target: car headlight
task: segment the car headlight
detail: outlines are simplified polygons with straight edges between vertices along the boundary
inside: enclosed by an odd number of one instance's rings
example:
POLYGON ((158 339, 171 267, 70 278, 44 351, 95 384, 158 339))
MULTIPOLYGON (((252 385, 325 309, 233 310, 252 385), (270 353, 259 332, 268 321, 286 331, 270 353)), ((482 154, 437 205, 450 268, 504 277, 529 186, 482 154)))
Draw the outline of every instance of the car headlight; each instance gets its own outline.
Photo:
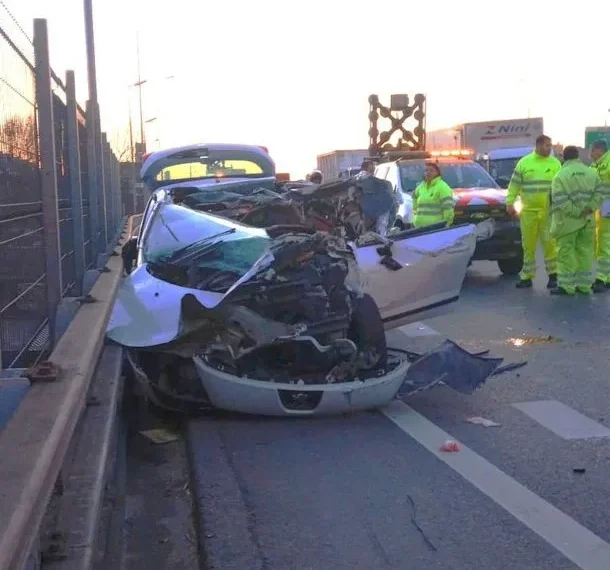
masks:
POLYGON ((518 198, 515 202, 513 206, 517 215, 521 215, 520 214, 523 208, 523 206, 522 202, 520 198, 518 198))

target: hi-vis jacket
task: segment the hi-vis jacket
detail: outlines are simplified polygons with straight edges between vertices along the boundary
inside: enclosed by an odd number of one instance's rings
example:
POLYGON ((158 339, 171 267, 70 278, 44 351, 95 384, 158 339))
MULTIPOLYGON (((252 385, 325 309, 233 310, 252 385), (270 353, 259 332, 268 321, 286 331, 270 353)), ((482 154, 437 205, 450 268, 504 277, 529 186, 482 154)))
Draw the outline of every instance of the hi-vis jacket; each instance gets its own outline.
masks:
POLYGON ((600 193, 602 201, 610 199, 610 151, 607 151, 596 161, 591 164, 591 167, 597 171, 601 180, 601 184, 600 193))
POLYGON ((576 231, 588 225, 594 226, 594 218, 593 213, 586 214, 582 213, 586 209, 593 211, 598 208, 601 202, 600 190, 601 182, 599 177, 595 170, 587 166, 578 159, 566 161, 552 181, 551 208, 551 236, 556 237, 561 237, 576 231))
POLYGON ((534 151, 519 160, 516 166, 509 185, 506 206, 513 206, 516 199, 520 196, 523 206, 523 210, 539 211, 548 209, 551 186, 551 182, 556 173, 561 169, 561 162, 554 156, 544 157, 534 151))
POLYGON ((449 225, 453 224, 454 214, 454 206, 453 191, 441 177, 437 176, 429 182, 425 181, 419 184, 416 188, 413 194, 413 205, 415 214, 413 223, 415 227, 420 227, 429 225, 444 221, 449 225))

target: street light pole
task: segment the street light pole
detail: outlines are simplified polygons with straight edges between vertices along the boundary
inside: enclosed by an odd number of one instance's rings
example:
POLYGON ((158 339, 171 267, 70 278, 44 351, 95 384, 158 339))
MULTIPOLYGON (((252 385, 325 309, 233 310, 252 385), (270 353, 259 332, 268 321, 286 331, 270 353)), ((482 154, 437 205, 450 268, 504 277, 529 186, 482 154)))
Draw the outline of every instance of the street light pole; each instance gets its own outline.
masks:
POLYGON ((132 199, 132 213, 136 215, 137 211, 136 183, 137 181, 135 160, 133 131, 132 116, 131 95, 131 88, 128 88, 128 98, 129 120, 130 151, 130 184, 132 199))
POLYGON ((130 160, 132 163, 135 162, 134 147, 133 131, 132 118, 131 95, 128 90, 128 107, 129 127, 130 149, 130 160))
POLYGON ((140 126, 141 151, 144 155, 146 152, 146 143, 144 129, 143 113, 142 100, 142 86, 147 80, 142 81, 141 77, 140 56, 139 31, 137 33, 137 59, 138 77, 138 81, 135 85, 139 91, 139 104, 140 126))

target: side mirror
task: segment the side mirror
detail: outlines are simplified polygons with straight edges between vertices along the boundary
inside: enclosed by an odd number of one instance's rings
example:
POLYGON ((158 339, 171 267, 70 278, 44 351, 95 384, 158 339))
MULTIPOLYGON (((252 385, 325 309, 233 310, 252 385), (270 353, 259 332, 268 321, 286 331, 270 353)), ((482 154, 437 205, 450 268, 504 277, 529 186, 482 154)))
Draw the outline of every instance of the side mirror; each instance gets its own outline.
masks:
POLYGON ((124 267, 125 272, 129 275, 137 258, 137 244, 138 238, 137 236, 133 236, 123 245, 122 250, 122 256, 124 267))

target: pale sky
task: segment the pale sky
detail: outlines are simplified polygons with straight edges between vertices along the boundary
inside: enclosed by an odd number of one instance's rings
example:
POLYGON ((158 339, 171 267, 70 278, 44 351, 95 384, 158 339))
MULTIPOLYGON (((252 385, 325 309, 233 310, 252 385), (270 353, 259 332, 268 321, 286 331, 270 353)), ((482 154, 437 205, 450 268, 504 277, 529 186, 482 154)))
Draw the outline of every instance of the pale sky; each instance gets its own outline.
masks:
MULTIPOLYGON (((94 0, 98 85, 103 127, 113 141, 126 137, 128 116, 128 85, 137 81, 136 32, 140 31, 142 78, 150 81, 143 87, 144 119, 158 118, 146 128, 149 150, 157 148, 156 138, 163 148, 196 142, 231 142, 267 145, 279 169, 299 176, 315 166, 316 154, 336 149, 368 147, 368 94, 375 93, 389 103, 390 93, 426 93, 428 130, 470 121, 543 116, 547 133, 558 143, 583 145, 585 125, 603 125, 610 117, 610 76, 607 32, 610 19, 610 0, 592 0, 578 4, 540 0, 486 1, 472 0, 416 2, 389 0, 374 3, 357 0, 309 0, 302 2, 275 0, 239 0, 208 2, 197 0, 94 0)), ((82 0, 2 0, 29 33, 34 17, 48 18, 52 66, 62 78, 66 68, 76 70, 79 100, 83 106, 87 98, 86 67, 82 0)), ((134 126, 138 124, 137 98, 132 98, 134 126)))

